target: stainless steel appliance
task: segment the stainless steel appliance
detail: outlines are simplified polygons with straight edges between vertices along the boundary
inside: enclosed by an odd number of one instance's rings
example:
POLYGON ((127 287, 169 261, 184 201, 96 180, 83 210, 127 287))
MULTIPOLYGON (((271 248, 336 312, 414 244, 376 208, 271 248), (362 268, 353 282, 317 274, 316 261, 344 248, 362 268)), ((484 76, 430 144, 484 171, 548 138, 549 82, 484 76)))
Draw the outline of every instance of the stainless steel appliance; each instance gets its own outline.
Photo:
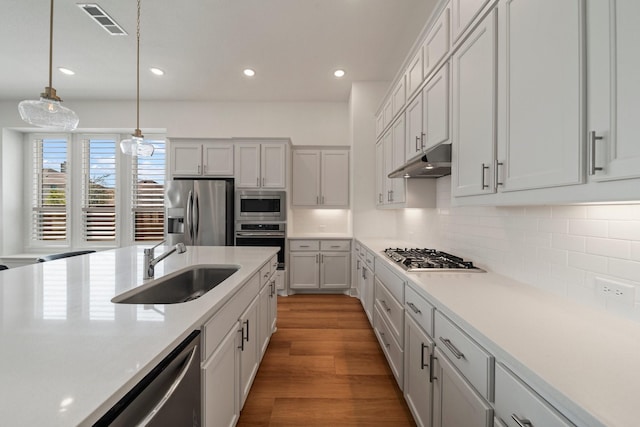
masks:
POLYGON ((428 271, 455 271, 484 272, 484 270, 474 266, 472 262, 463 260, 463 258, 433 249, 413 248, 389 248, 384 251, 385 255, 409 272, 428 271))
POLYGON ((278 255, 278 269, 285 269, 285 263, 286 224, 283 222, 261 222, 239 221, 236 224, 236 231, 235 235, 236 241, 236 246, 271 246, 280 248, 278 255))
POLYGON ((195 427, 201 425, 201 410, 200 331, 194 331, 137 384, 99 420, 93 426, 101 426, 121 427, 138 426, 163 427, 170 426, 190 426, 195 427))
POLYGON ((186 245, 211 246, 232 246, 234 241, 233 231, 234 217, 234 202, 233 179, 175 179, 167 183, 165 201, 167 214, 166 235, 167 245, 175 245, 180 242, 186 245))
POLYGON ((286 221, 286 193, 282 191, 248 190, 236 192, 236 204, 235 206, 236 220, 263 221, 278 221, 282 222, 286 221))

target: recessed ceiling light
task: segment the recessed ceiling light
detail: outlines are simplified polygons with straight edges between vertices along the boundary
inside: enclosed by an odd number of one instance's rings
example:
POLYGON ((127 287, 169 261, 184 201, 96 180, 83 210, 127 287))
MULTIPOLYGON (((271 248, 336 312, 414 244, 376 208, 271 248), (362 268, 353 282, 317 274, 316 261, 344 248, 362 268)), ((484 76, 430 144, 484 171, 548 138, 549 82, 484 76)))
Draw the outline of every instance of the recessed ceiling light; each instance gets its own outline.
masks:
POLYGON ((340 78, 344 76, 346 74, 344 70, 340 69, 336 69, 338 70, 335 70, 333 74, 334 74, 335 77, 340 78))
POLYGON ((243 74, 248 77, 252 77, 256 75, 255 70, 248 68, 243 70, 243 74))
POLYGON ((164 75, 164 71, 163 70, 158 68, 153 67, 149 70, 155 75, 160 76, 164 75))
POLYGON ((69 75, 74 75, 75 73, 74 71, 63 67, 59 67, 58 70, 64 74, 69 75))

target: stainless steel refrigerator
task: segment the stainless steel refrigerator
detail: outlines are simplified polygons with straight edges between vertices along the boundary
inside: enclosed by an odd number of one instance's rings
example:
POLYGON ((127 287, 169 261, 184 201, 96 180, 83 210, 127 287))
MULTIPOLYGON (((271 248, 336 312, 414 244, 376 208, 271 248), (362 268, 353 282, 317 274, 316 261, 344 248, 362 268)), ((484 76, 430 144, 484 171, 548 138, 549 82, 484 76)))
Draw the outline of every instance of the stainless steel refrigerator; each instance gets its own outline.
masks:
POLYGON ((165 195, 166 216, 167 220, 166 229, 166 236, 167 244, 172 245, 182 242, 186 245, 209 246, 234 246, 234 208, 233 179, 175 179, 168 182, 165 195))

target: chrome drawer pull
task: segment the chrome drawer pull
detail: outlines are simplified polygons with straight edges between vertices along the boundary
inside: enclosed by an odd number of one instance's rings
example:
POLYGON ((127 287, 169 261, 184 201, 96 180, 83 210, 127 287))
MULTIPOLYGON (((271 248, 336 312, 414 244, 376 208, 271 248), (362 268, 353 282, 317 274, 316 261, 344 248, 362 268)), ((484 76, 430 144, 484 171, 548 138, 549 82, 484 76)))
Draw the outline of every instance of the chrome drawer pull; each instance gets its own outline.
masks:
POLYGON ((385 339, 385 334, 382 332, 380 332, 381 337, 384 344, 386 348, 389 348, 390 346, 391 345, 387 343, 385 339))
POLYGON ((412 302, 408 302, 407 305, 417 314, 421 314, 421 312, 412 302))
POLYGON ((516 414, 512 414, 512 419, 517 423, 519 427, 534 427, 532 423, 527 419, 520 419, 516 414))
POLYGON ((440 341, 450 350, 457 359, 464 359, 465 357, 463 353, 459 351, 449 339, 444 339, 441 337, 439 337, 440 341))
POLYGON ((425 367, 429 367, 429 364, 425 364, 424 357, 424 353, 425 349, 428 349, 428 346, 423 343, 421 343, 421 370, 424 370, 425 367))
POLYGON ((596 167, 596 141, 604 140, 602 136, 597 136, 596 131, 590 131, 590 160, 589 175, 595 175, 597 171, 601 171, 604 169, 601 167, 596 167))
POLYGON ((434 376, 434 360, 438 360, 437 359, 432 352, 430 355, 429 368, 429 382, 432 383, 433 381, 438 379, 438 378, 434 376))
POLYGON ((392 311, 391 310, 386 303, 386 301, 384 300, 380 300, 381 304, 386 311, 388 312, 392 311))

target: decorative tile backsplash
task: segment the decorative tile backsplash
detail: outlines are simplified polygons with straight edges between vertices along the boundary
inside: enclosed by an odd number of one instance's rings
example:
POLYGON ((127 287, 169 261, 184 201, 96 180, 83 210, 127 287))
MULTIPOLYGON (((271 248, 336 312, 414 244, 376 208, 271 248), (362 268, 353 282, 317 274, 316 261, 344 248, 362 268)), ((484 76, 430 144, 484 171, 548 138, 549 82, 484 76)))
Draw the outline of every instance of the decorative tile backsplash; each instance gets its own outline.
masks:
POLYGON ((640 321, 640 205, 599 205, 500 207, 451 207, 451 182, 449 177, 438 179, 438 209, 407 209, 398 212, 398 230, 401 238, 426 246, 435 246, 463 256, 495 272, 574 300, 608 310, 614 313, 640 321), (626 291, 625 285, 632 285, 635 302, 633 307, 621 303, 616 284, 626 291), (604 289, 597 285, 599 277, 612 285, 604 289))

